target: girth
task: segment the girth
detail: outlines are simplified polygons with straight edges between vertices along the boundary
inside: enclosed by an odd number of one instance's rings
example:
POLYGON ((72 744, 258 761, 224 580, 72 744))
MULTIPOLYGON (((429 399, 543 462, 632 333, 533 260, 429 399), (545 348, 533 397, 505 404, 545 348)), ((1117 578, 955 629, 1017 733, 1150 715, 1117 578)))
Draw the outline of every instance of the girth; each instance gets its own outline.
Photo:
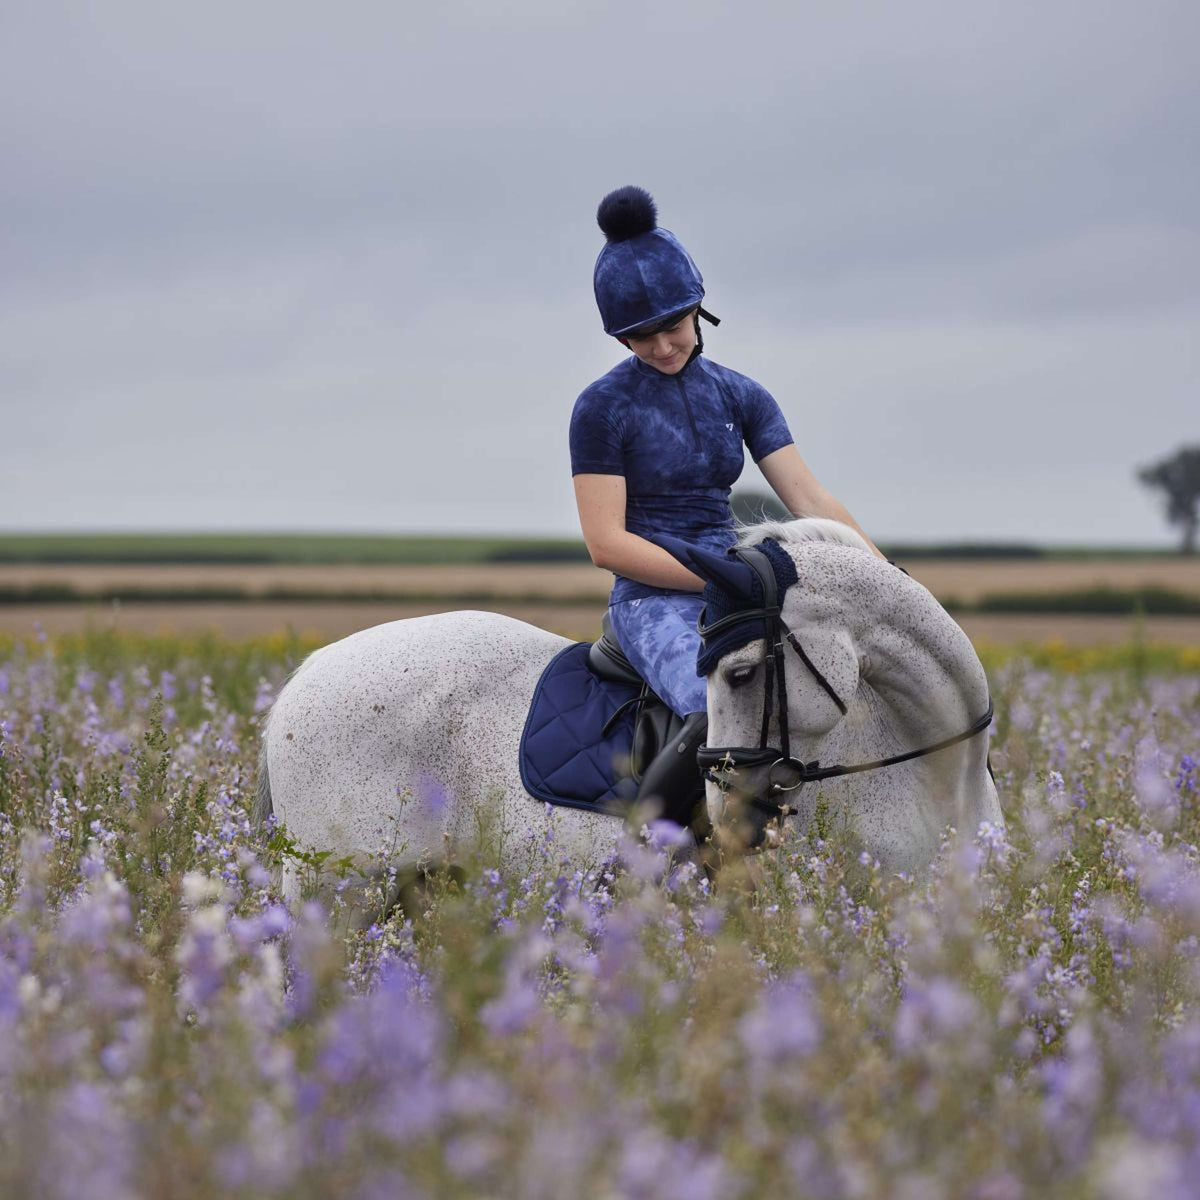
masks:
POLYGON ((767 797, 751 796, 747 802, 760 810, 775 815, 795 815, 798 810, 790 804, 771 803, 771 798, 797 790, 806 783, 879 769, 929 755, 976 736, 990 725, 995 709, 989 697, 988 709, 964 731, 928 746, 865 763, 821 767, 819 761, 803 762, 791 756, 787 701, 785 643, 791 646, 806 668, 844 716, 848 707, 814 663, 783 618, 776 574, 768 556, 758 549, 742 547, 733 552, 755 571, 764 589, 764 605, 760 608, 735 612, 707 626, 703 610, 699 620, 699 634, 706 640, 737 624, 752 621, 764 621, 767 633, 764 698, 759 747, 729 747, 701 746, 696 759, 705 776, 724 790, 730 786, 729 774, 738 769, 769 766, 767 797), (777 706, 779 717, 780 747, 769 746, 771 719, 777 706))

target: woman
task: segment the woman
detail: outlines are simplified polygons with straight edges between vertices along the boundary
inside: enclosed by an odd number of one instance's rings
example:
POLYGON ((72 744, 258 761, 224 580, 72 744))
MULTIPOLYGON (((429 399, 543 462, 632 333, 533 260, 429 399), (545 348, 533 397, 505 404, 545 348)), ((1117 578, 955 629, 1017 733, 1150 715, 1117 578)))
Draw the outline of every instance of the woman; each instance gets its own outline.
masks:
POLYGON ((585 390, 575 404, 570 427, 572 470, 582 532, 593 563, 617 575, 610 598, 609 619, 623 650, 658 696, 686 721, 682 732, 645 771, 638 798, 658 797, 667 817, 689 825, 703 792, 694 757, 706 733, 706 683, 696 672, 702 581, 648 538, 663 532, 711 549, 724 550, 735 542, 728 496, 743 467, 743 442, 790 513, 832 517, 862 531, 846 509, 820 485, 797 452, 780 407, 759 383, 704 358, 699 318, 718 323, 701 305, 704 281, 692 258, 670 231, 658 227, 654 202, 645 190, 629 186, 608 194, 596 216, 606 239, 595 266, 593 287, 605 330, 633 353, 585 390))

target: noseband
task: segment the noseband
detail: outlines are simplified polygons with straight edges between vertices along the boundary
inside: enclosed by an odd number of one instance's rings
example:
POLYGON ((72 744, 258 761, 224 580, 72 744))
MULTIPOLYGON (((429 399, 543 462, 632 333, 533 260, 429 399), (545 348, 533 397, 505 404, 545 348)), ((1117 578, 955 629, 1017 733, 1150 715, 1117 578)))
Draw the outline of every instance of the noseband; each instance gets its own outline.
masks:
POLYGON ((733 770, 769 766, 767 797, 752 796, 747 803, 772 815, 795 815, 798 810, 789 803, 771 803, 771 798, 794 791, 807 783, 883 768, 934 753, 975 736, 990 726, 994 710, 990 697, 987 711, 965 731, 925 747, 867 763, 821 767, 817 760, 806 763, 791 757, 787 702, 785 642, 791 646, 812 676, 844 716, 848 707, 810 658, 797 637, 783 619, 777 579, 770 558, 760 550, 746 547, 734 550, 739 559, 754 570, 763 587, 764 603, 763 608, 737 611, 706 626, 704 610, 700 615, 698 631, 705 641, 736 625, 751 621, 764 621, 766 628, 765 688, 759 747, 700 747, 696 759, 704 774, 724 791, 730 786, 728 776, 733 770), (779 712, 780 748, 769 746, 770 723, 776 704, 779 712))

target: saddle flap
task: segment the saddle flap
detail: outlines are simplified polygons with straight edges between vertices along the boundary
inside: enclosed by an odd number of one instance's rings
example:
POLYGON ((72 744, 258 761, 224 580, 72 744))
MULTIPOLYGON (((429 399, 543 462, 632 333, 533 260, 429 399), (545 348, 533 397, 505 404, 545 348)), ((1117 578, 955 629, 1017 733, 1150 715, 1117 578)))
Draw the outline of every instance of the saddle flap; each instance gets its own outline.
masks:
POLYGON ((579 642, 563 649, 546 667, 535 690, 519 746, 519 766, 523 785, 532 796, 550 803, 608 813, 623 811, 635 796, 639 779, 661 749, 676 736, 683 721, 646 687, 635 671, 629 679, 601 675, 595 668, 591 646, 579 642), (619 708, 626 710, 614 721, 610 720, 619 708))
POLYGON ((600 812, 619 811, 632 798, 633 790, 627 779, 634 723, 631 712, 618 721, 606 737, 603 731, 612 712, 638 695, 633 685, 600 679, 588 664, 588 643, 576 643, 561 650, 544 670, 533 695, 518 749, 520 775, 526 791, 537 799, 560 805, 600 812))
POLYGON ((634 731, 631 752, 631 775, 635 782, 640 783, 643 773, 661 750, 675 740, 685 721, 651 693, 641 709, 634 731))

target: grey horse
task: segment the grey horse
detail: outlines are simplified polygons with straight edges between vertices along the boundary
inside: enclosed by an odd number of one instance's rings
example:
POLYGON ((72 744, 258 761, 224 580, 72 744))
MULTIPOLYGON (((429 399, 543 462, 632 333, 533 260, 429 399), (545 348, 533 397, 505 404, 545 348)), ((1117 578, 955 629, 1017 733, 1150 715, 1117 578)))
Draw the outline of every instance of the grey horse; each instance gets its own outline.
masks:
MULTIPOLYGON (((490 611, 458 611, 377 625, 318 650, 303 662, 278 695, 263 733, 257 816, 274 811, 295 845, 363 861, 387 847, 404 864, 460 861, 482 837, 493 841, 505 863, 525 867, 539 854, 552 825, 559 853, 583 867, 612 855, 623 826, 614 816, 544 805, 524 792, 518 765, 519 740, 534 689, 545 666, 569 642, 554 634, 490 611)), ((773 537, 795 561, 798 579, 781 598, 782 616, 810 663, 787 665, 786 709, 792 759, 852 765, 903 755, 966 731, 989 707, 987 678, 968 638, 925 588, 871 553, 854 531, 831 520, 812 518, 747 527, 739 536, 744 547, 773 537)), ((847 820, 885 870, 919 873, 931 863, 948 828, 972 836, 983 822, 1002 823, 1000 804, 987 767, 987 736, 980 732, 937 751, 878 769, 802 785, 775 800, 765 764, 738 768, 732 790, 711 779, 706 789, 709 813, 718 842, 737 824, 739 841, 758 845, 786 805, 802 829, 812 817, 818 794, 847 820)), ((727 653, 708 677, 709 745, 753 747, 760 740, 766 671, 766 642, 760 637, 727 653)), ((293 895, 299 886, 297 870, 285 870, 285 889, 293 895)), ((779 745, 779 712, 772 712, 772 745, 779 745)))

